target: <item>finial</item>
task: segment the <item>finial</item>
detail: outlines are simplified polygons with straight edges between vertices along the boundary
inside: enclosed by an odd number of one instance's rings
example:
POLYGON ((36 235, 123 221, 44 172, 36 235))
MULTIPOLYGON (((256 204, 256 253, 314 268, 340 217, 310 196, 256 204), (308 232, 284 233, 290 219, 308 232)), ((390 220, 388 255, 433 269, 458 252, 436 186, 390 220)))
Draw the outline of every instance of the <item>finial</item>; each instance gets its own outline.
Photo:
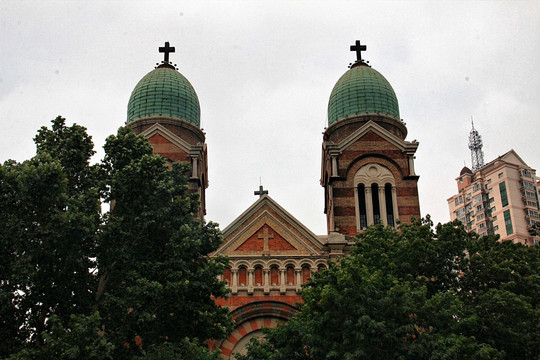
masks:
POLYGON ((357 59, 355 63, 359 63, 363 62, 363 60, 361 54, 362 51, 366 51, 367 50, 367 46, 365 45, 361 45, 359 40, 355 40, 355 45, 351 45, 350 47, 350 51, 355 51, 357 59))
POLYGON ((259 197, 261 197, 266 194, 268 194, 268 190, 263 190, 263 186, 261 184, 258 191, 254 191, 254 195, 259 195, 259 197))
POLYGON ((159 47, 158 49, 160 53, 164 53, 164 59, 163 63, 168 64, 169 62, 169 53, 174 53, 175 51, 175 47, 170 47, 169 42, 165 42, 165 46, 163 47, 159 47))

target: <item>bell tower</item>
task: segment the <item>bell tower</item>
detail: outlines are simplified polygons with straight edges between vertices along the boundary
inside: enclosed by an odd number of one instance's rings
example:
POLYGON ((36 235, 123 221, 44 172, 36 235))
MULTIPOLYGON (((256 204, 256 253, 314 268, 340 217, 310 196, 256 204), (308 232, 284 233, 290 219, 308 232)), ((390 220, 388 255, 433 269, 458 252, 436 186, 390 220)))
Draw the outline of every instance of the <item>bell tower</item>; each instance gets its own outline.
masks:
POLYGON ((187 162, 190 166, 190 171, 188 175, 190 191, 198 193, 201 205, 198 215, 202 220, 206 212, 205 191, 208 186, 207 146, 205 142, 205 135, 200 126, 200 107, 197 95, 192 85, 177 69, 169 60, 169 54, 175 52, 175 48, 170 46, 168 41, 164 46, 159 48, 159 52, 164 54, 164 60, 141 79, 135 87, 130 97, 128 105, 127 126, 131 127, 136 134, 146 137, 150 143, 155 153, 164 157, 170 162, 187 162))
POLYGON ((370 225, 380 223, 384 225, 395 227, 398 221, 408 223, 412 217, 420 217, 417 183, 419 177, 414 170, 414 155, 419 144, 416 140, 406 141, 407 129, 400 117, 397 97, 389 82, 362 59, 362 52, 368 48, 357 40, 350 50, 355 51, 357 59, 336 83, 331 93, 328 106, 328 126, 323 134, 321 184, 325 190, 325 212, 327 219, 327 228, 329 235, 354 236, 370 225))

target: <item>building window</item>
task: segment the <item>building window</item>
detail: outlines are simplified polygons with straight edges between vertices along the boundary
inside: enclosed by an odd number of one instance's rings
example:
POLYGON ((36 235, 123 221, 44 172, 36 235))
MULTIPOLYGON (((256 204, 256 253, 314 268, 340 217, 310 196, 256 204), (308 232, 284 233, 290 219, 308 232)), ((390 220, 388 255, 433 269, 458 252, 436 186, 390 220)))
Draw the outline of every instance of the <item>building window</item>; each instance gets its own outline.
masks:
POLYGON ((477 220, 480 220, 485 218, 485 214, 481 213, 482 214, 477 215, 477 220))
POLYGON ((503 177, 503 173, 502 172, 498 174, 498 177, 499 179, 503 177))
POLYGON ((311 270, 309 266, 308 265, 304 265, 302 268, 302 282, 305 283, 311 278, 311 270))
POLYGON ((258 266, 254 268, 254 282, 256 286, 260 286, 264 284, 263 278, 263 274, 262 267, 258 266))
POLYGON ((473 203, 475 204, 482 201, 483 199, 483 198, 482 194, 480 194, 476 195, 473 199, 473 203))
POLYGON ((493 231, 497 231, 499 229, 498 225, 494 225, 496 226, 493 226, 493 231))
POLYGON ((535 185, 532 183, 525 181, 522 182, 524 188, 532 190, 535 190, 535 185))
POLYGON ((365 185, 361 183, 358 187, 359 210, 360 222, 360 229, 363 229, 367 228, 367 217, 366 204, 365 189, 365 185))
POLYGON ((373 212, 374 224, 378 224, 381 220, 380 208, 379 197, 379 189, 378 184, 374 183, 371 186, 371 191, 373 208, 373 212))
POLYGON ((491 184, 492 180, 490 179, 488 179, 487 183, 488 185, 491 184))
POLYGON ((386 183, 384 189, 386 206, 386 209, 387 225, 393 227, 395 226, 393 210, 392 195, 392 185, 388 183, 386 183))
POLYGON ((504 207, 508 205, 508 200, 506 188, 505 183, 504 181, 499 184, 500 195, 501 197, 502 206, 504 207))
POLYGON ((286 274, 287 280, 286 278, 287 285, 294 285, 295 283, 295 271, 293 266, 292 265, 288 265, 286 270, 286 274))
POLYGON ((226 268, 224 271, 223 276, 223 281, 227 282, 228 285, 232 284, 231 283, 231 272, 230 268, 226 268))
POLYGON ((272 266, 270 269, 270 283, 273 285, 279 285, 280 283, 280 277, 279 270, 277 266, 272 266))
POLYGON ((525 169, 522 169, 520 172, 523 177, 533 178, 532 177, 532 173, 529 171, 525 169))
POLYGON ((239 286, 246 286, 247 284, 247 272, 246 267, 240 267, 238 271, 238 280, 239 286))
POLYGON ((505 212, 504 210, 504 217, 506 229, 507 235, 511 235, 513 232, 512 222, 511 221, 510 210, 506 210, 505 212))
POLYGON ((396 191, 394 175, 386 167, 373 163, 362 166, 354 176, 356 219, 356 223, 358 231, 364 229, 369 225, 381 223, 390 226, 394 227, 399 217, 397 206, 396 191))
POLYGON ((540 213, 538 211, 527 209, 526 211, 526 215, 531 218, 538 219, 540 219, 540 213))
POLYGON ((533 192, 529 191, 525 191, 522 193, 524 197, 534 199, 536 199, 536 194, 533 192))
POLYGON ((479 191, 481 187, 481 184, 479 183, 475 183, 473 186, 473 192, 479 191))

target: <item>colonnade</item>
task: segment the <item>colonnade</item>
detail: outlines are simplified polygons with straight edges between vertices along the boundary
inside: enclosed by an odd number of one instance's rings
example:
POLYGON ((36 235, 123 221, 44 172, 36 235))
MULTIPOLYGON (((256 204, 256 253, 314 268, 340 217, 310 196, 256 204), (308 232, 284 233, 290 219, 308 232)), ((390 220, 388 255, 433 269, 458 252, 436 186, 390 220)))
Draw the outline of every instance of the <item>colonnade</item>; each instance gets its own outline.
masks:
POLYGON ((250 293, 261 288, 266 294, 273 290, 278 290, 283 294, 289 289, 300 291, 301 285, 309 280, 312 272, 322 268, 326 268, 326 264, 322 263, 315 267, 308 263, 300 265, 292 265, 294 264, 281 265, 273 264, 269 266, 265 266, 260 264, 238 264, 226 269, 223 275, 220 276, 220 280, 227 281, 233 294, 237 293, 240 290, 246 290, 250 293))
POLYGON ((364 184, 360 184, 354 187, 355 195, 357 226, 358 230, 364 229, 368 226, 381 222, 384 226, 395 226, 398 216, 398 212, 396 192, 396 186, 387 182, 384 186, 374 183, 368 185, 364 184))

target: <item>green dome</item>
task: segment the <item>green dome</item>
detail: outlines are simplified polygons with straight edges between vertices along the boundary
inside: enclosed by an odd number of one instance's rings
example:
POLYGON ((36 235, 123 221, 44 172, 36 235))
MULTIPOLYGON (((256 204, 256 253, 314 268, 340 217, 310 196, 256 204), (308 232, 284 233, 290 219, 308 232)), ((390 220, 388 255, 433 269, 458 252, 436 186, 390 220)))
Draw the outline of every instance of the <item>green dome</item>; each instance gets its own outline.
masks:
POLYGON ((400 119, 398 101, 396 96, 390 84, 379 72, 364 64, 357 64, 342 75, 335 85, 331 93, 328 108, 328 125, 348 116, 370 113, 371 114, 378 113, 391 116, 399 120, 400 119))
POLYGON ((128 108, 127 123, 142 118, 156 116, 163 116, 176 118, 185 120, 197 126, 200 126, 200 107, 197 95, 194 89, 188 80, 181 74, 171 67, 162 65, 150 72, 141 79, 135 87, 129 99, 128 108))

